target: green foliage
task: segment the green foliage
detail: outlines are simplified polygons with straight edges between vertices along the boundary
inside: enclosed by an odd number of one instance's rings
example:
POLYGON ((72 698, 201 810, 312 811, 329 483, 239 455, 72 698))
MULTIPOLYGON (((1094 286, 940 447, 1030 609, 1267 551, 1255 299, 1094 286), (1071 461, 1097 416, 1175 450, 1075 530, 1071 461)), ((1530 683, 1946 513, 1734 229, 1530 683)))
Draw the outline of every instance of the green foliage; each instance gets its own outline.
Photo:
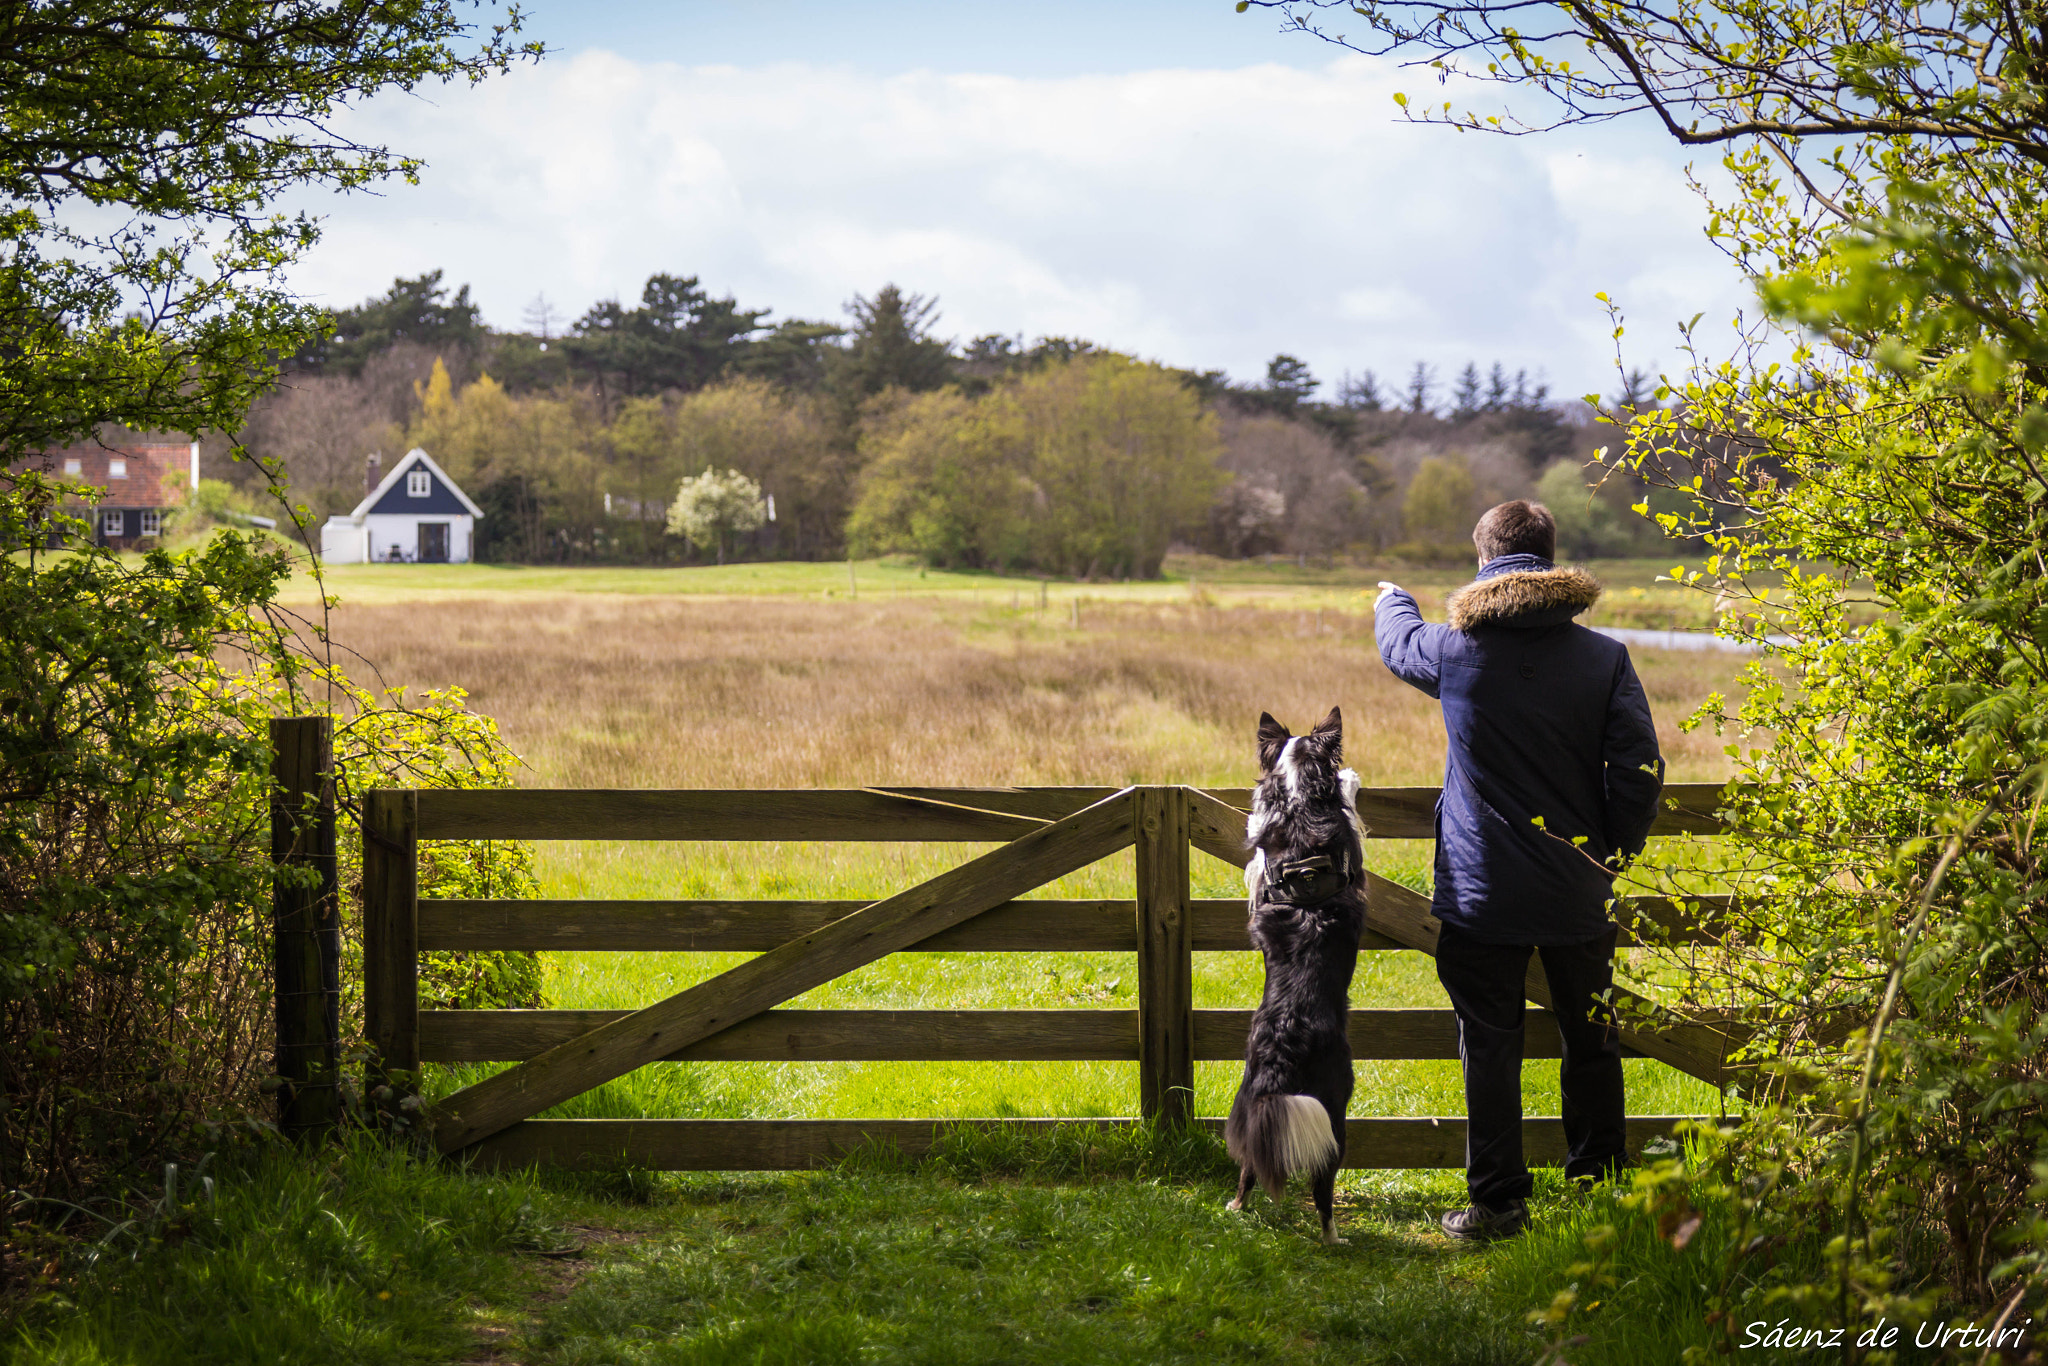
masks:
POLYGON ((194 555, 149 554, 134 568, 91 546, 53 556, 40 548, 51 527, 55 486, 31 473, 0 477, 0 805, 0 1032, 9 1042, 0 1057, 0 1185, 74 1190, 185 1138, 209 1079, 241 1076, 258 1064, 249 1044, 262 1007, 232 991, 233 966, 260 959, 262 928, 239 910, 267 898, 268 684, 223 662, 234 654, 277 659, 282 640, 262 614, 290 567, 283 556, 228 532, 194 555), (225 972, 187 971, 202 959, 225 972))
MULTIPOLYGON (((10 1043, 0 1054, 0 1185, 76 1196, 133 1180, 153 1163, 205 1141, 204 1125, 251 1114, 269 1061, 269 717, 327 709, 338 715, 336 754, 345 883, 355 881, 354 797, 367 786, 504 785, 513 765, 490 722, 466 710, 459 693, 431 694, 416 705, 363 691, 298 644, 271 603, 292 565, 282 551, 226 531, 190 553, 151 552, 134 565, 81 539, 75 550, 44 552, 58 487, 35 473, 0 478, 0 709, 0 1030, 10 1043)), ((538 964, 533 954, 433 954, 422 976, 431 994, 450 1006, 539 1004, 538 964)), ((502 842, 428 846, 423 883, 455 894, 532 895, 531 849, 502 842)))
POLYGON ((10 25, 0 89, 0 322, 10 362, 0 370, 0 462, 67 444, 109 421, 144 430, 232 430, 276 373, 275 355, 295 353, 321 320, 284 288, 279 273, 318 239, 317 219, 269 212, 274 197, 303 184, 346 190, 416 173, 417 161, 343 135, 332 123, 337 110, 386 87, 482 77, 537 47, 515 47, 516 14, 475 42, 456 4, 305 0, 259 6, 226 0, 165 10, 102 0, 65 0, 10 25))
MULTIPOLYGON (((337 723, 335 745, 339 813, 337 838, 340 882, 344 890, 344 1035, 352 1038, 361 1032, 359 984, 361 910, 360 793, 374 787, 483 788, 511 786, 519 763, 500 740, 494 721, 467 708, 465 692, 456 688, 428 692, 413 701, 400 692, 378 697, 334 673, 325 679, 345 718, 337 723)), ((438 1009, 529 1009, 544 1005, 539 955, 529 951, 432 950, 420 955, 419 984, 422 1007, 438 1009)), ((419 850, 419 895, 444 898, 532 898, 538 894, 532 845, 518 840, 422 841, 419 850)))
POLYGON ((1535 489, 1535 499, 1550 509, 1557 525, 1557 553, 1560 558, 1583 559, 1660 554, 1666 539, 1655 522, 1633 512, 1633 503, 1644 501, 1650 514, 1681 511, 1690 501, 1668 489, 1646 487, 1620 472, 1595 468, 1592 476, 1602 482, 1588 483, 1588 471, 1574 461, 1559 461, 1544 472, 1535 489))
POLYGON ((657 273, 646 281, 640 307, 628 310, 615 300, 601 301, 584 315, 561 345, 577 371, 594 379, 610 400, 672 392, 690 393, 717 381, 748 351, 747 340, 769 310, 742 310, 731 297, 714 301, 695 278, 657 273))
POLYGON ((1215 465, 1221 450, 1213 419, 1178 378, 1161 368, 1107 353, 1054 363, 1010 379, 977 400, 945 392, 911 400, 870 424, 861 492, 849 525, 849 541, 858 551, 912 551, 936 566, 1017 567, 1081 576, 1156 577, 1171 539, 1200 523, 1225 478, 1215 465))
POLYGON ((848 307, 856 322, 845 345, 830 358, 826 376, 850 419, 862 403, 892 388, 918 393, 944 387, 952 378, 951 345, 930 335, 936 320, 937 300, 906 293, 894 284, 887 284, 871 298, 857 295, 848 307))
MULTIPOLYGON (((266 1058, 267 717, 309 706, 305 684, 320 684, 334 706, 361 695, 295 645, 271 599, 289 568, 283 554, 231 532, 184 556, 154 551, 135 566, 94 548, 58 510, 59 487, 33 474, 9 473, 0 479, 0 1031, 0 1185, 79 1194, 122 1182, 192 1139, 202 1121, 247 1114, 266 1058)), ((539 46, 516 47, 517 11, 478 38, 454 3, 333 0, 203 3, 174 10, 72 0, 9 15, 0 95, 0 465, 88 436, 110 422, 136 430, 237 431, 257 396, 322 324, 284 288, 280 274, 318 238, 315 218, 272 212, 277 197, 306 185, 351 191, 416 171, 418 162, 339 132, 335 115, 384 88, 487 76, 539 46)), ((403 747, 376 758, 383 767, 412 757, 403 747)))
POLYGON ((1404 497, 1402 514, 1405 531, 1415 540, 1451 544, 1469 539, 1474 517, 1475 488, 1470 473, 1459 460, 1429 456, 1420 463, 1404 497))
POLYGON ((487 336, 479 307, 470 300, 468 284, 462 285, 450 301, 439 269, 412 279, 398 278, 387 294, 332 314, 330 335, 311 344, 298 358, 301 367, 313 370, 332 369, 358 374, 369 360, 398 342, 407 341, 442 351, 475 351, 487 336))

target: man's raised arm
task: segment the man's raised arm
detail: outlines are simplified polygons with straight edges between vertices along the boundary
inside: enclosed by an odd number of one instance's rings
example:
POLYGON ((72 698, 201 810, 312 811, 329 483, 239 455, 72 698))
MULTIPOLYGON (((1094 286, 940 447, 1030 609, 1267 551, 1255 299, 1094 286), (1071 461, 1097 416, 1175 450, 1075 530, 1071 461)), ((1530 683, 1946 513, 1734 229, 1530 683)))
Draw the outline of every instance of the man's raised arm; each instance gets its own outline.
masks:
POLYGON ((1390 582, 1380 581, 1381 591, 1374 604, 1376 644, 1383 661, 1393 674, 1435 699, 1439 695, 1440 673, 1440 652, 1435 636, 1447 628, 1431 626, 1424 621, 1412 595, 1390 582))

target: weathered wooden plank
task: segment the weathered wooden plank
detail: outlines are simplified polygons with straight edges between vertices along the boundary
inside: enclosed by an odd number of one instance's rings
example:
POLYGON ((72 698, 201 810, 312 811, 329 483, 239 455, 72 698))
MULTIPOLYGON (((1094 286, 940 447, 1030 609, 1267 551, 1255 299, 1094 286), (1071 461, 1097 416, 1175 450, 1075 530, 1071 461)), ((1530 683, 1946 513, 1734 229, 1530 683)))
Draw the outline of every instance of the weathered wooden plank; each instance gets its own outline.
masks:
MULTIPOLYGON (((699 951, 762 952, 872 904, 867 901, 423 900, 418 901, 419 947, 424 950, 699 951)), ((1134 900, 1070 900, 1033 898, 1011 901, 909 947, 905 952, 1135 952, 1134 900)), ((1711 942, 1733 899, 1716 895, 1684 898, 1681 904, 1661 899, 1633 899, 1617 909, 1624 947, 1637 941, 1628 928, 1637 915, 1672 928, 1667 942, 1711 942)), ((1251 951, 1242 898, 1190 899, 1193 951, 1251 951)), ((1387 949, 1404 947, 1377 935, 1364 948, 1387 949)))
POLYGON ((1182 1124, 1192 1115, 1194 1076, 1193 1072, 1191 916, 1188 906, 1189 860, 1186 790, 1178 788, 1143 787, 1136 790, 1136 930, 1138 946, 1140 1101, 1143 1116, 1168 1124, 1182 1124))
MULTIPOLYGON (((1435 838, 1435 807, 1441 788, 1433 787, 1361 788, 1356 805, 1369 838, 1435 838)), ((1714 834, 1723 828, 1715 812, 1727 785, 1716 783, 1667 783, 1663 789, 1658 815, 1649 833, 1655 836, 1689 833, 1714 834)), ((1250 810, 1251 789, 1194 789, 1225 805, 1246 813, 1250 810)))
MULTIPOLYGON (((1717 942, 1735 906, 1735 899, 1722 893, 1681 898, 1626 898, 1616 907, 1615 916, 1621 927, 1619 946, 1626 947, 1648 941, 1662 944, 1717 942), (1649 934, 1638 933, 1638 921, 1650 921, 1649 934)), ((1247 908, 1241 899, 1204 899, 1191 902, 1194 927, 1194 948, 1198 951, 1251 950, 1246 922, 1247 908)), ((1369 950, 1402 949, 1408 947, 1382 935, 1368 932, 1360 947, 1369 950)))
MULTIPOLYGON (((1459 1058, 1458 1031, 1455 1013, 1448 1009, 1353 1009, 1348 1015, 1348 1035, 1355 1061, 1410 1060, 1455 1060, 1459 1058)), ((1194 1011, 1194 1055, 1201 1060, 1241 1060, 1253 1013, 1250 1009, 1206 1009, 1194 1011)), ((1532 1009, 1525 1015, 1524 1058, 1532 1060, 1561 1058, 1562 1046, 1554 1015, 1546 1009, 1532 1009)), ((1626 1047, 1623 1056, 1641 1056, 1626 1047)))
POLYGON ((520 1120, 705 1037, 1127 846, 1134 837, 1134 803, 1125 791, 1055 824, 1039 826, 1007 845, 728 970, 722 974, 456 1093, 436 1108, 435 1141, 444 1153, 469 1145, 520 1120))
MULTIPOLYGON (((1139 1054, 1139 1014, 1132 1010, 770 1010, 668 1055, 661 1061, 1137 1061, 1139 1054)), ((419 1031, 421 1059, 440 1062, 523 1061, 631 1013, 623 1010, 460 1010, 420 1012, 419 1031)), ((1454 1013, 1438 1009, 1353 1009, 1348 1020, 1354 1058, 1361 1060, 1457 1059, 1458 1039, 1454 1013)), ((1241 1059, 1253 1011, 1246 1009, 1206 1009, 1192 1011, 1192 1055, 1197 1060, 1241 1059)), ((1525 1058, 1546 1059, 1562 1056, 1559 1035, 1551 1012, 1531 1009, 1525 1025, 1525 1058)))
POLYGON ((858 789, 772 790, 672 789, 430 789, 419 792, 420 838, 462 838, 760 841, 1005 841, 1039 827, 1043 822, 1007 814, 932 803, 858 789))
MULTIPOLYGON (((782 901, 422 900, 420 927, 422 948, 656 951, 766 951, 867 907, 873 901, 782 901)), ((906 948, 910 952, 1017 951, 1135 951, 1134 902, 1127 899, 1080 900, 1015 899, 906 948)), ((1241 923, 1243 903, 1225 900, 1213 903, 1241 923)))
MULTIPOLYGON (((1673 1021, 1660 1026, 1623 1028, 1620 1032, 1624 1045, 1718 1086, 1725 1080, 1725 1060, 1732 1041, 1726 1032, 1710 1023, 1673 1021)), ((1439 924, 1430 912, 1429 902, 1417 893, 1368 873, 1369 923, 1396 940, 1433 954, 1439 924)), ((1525 997, 1547 1008, 1553 1007, 1548 980, 1538 956, 1532 954, 1524 985, 1525 997)), ((1613 999, 1623 1008, 1648 1006, 1641 998, 1616 986, 1613 999)))
MULTIPOLYGON (((526 1120, 475 1145, 463 1156, 485 1166, 518 1169, 544 1164, 578 1170, 605 1170, 626 1167, 653 1170, 798 1170, 829 1166, 868 1144, 894 1146, 904 1157, 922 1156, 945 1130, 962 1127, 1041 1133, 1067 1128, 1108 1129, 1142 1122, 1131 1119, 1004 1119, 526 1120)), ((1347 1168, 1461 1168, 1464 1164, 1465 1120, 1454 1117, 1353 1117, 1347 1122, 1347 1168)), ((1561 1119, 1536 1117, 1524 1120, 1524 1152, 1531 1166, 1561 1166, 1567 1153, 1561 1119)), ((1635 1116, 1627 1121, 1627 1145, 1633 1154, 1654 1139, 1669 1136, 1684 1116, 1635 1116)), ((1194 1122, 1220 1133, 1222 1119, 1206 1116, 1194 1122)))
POLYGON ((418 989, 416 792, 403 790, 372 790, 364 794, 361 823, 362 841, 365 1034, 371 1049, 370 1080, 373 1084, 393 1080, 406 1081, 418 1069, 418 989))
MULTIPOLYGON (((1109 794, 1112 789, 1085 787, 981 788, 972 789, 891 787, 877 790, 937 802, 957 801, 972 806, 1055 820, 1109 794)), ((1357 806, 1370 838, 1432 838, 1434 833, 1434 809, 1439 789, 1434 787, 1361 788, 1357 806)), ((1197 789, 1226 804, 1248 812, 1252 793, 1250 788, 1197 789)))
MULTIPOLYGON (((1046 821, 1062 819, 1112 794, 1113 789, 1093 787, 957 788, 894 787, 866 789, 741 790, 709 789, 603 789, 421 790, 421 838, 1002 841, 1046 821)), ((1433 838, 1437 787, 1362 788, 1357 806, 1370 838, 1433 838)), ((1714 813, 1723 784, 1667 784, 1653 834, 1716 833, 1721 827, 1714 813)), ((1221 788, 1201 790, 1227 806, 1249 810, 1250 788, 1221 788)))
POLYGON ((279 1125, 289 1135, 311 1134, 331 1128, 339 1119, 340 935, 331 716, 273 717, 268 726, 273 749, 271 812, 273 865, 298 870, 297 876, 277 878, 273 891, 273 975, 276 1043, 275 1071, 286 1083, 277 1091, 279 1125))
MULTIPOLYGON (((665 1056, 662 1061, 821 1061, 1138 1060, 1138 1013, 1134 1010, 827 1010, 768 1010, 665 1056)), ((422 1055, 434 1061, 522 1061, 631 1013, 621 1010, 464 1011, 426 1011, 421 1014, 422 1055)))
MULTIPOLYGON (((1674 1022, 1666 1026, 1626 1028, 1620 1032, 1625 1045, 1718 1086, 1725 1080, 1725 1060, 1732 1041, 1726 1030, 1706 1022, 1674 1022)), ((1368 872, 1368 929, 1403 946, 1434 955, 1439 923, 1432 914, 1429 901, 1414 891, 1368 872)), ((1196 793, 1190 793, 1190 832, 1196 847, 1241 865, 1246 861, 1242 851, 1244 814, 1196 793)), ((1553 1004, 1539 958, 1533 955, 1524 988, 1527 998, 1547 1008, 1553 1004)), ((1623 1006, 1648 1006, 1642 999, 1616 987, 1615 1000, 1623 1006)))

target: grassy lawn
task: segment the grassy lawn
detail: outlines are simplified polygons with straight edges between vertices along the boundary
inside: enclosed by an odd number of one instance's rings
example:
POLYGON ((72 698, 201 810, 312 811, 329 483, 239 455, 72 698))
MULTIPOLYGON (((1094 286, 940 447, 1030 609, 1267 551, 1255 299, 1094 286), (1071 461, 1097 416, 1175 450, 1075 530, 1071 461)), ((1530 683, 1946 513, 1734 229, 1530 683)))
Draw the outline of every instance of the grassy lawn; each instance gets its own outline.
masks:
MULTIPOLYGON (((1508 1247, 1470 1250, 1436 1233, 1435 1216, 1463 1200, 1461 1173, 1353 1172, 1339 1184, 1345 1248, 1319 1246, 1305 1199, 1228 1216, 1231 1170, 1213 1139, 1067 1133, 1005 1144, 956 1135, 914 1168, 871 1153, 829 1173, 498 1177, 425 1167, 365 1145, 307 1162, 277 1151, 222 1165, 217 1204, 72 1270, 0 1346, 7 1362, 512 1361, 541 1363, 1226 1361, 1480 1363, 1528 1362, 1540 1348, 1523 1316, 1566 1282, 1603 1210, 1540 1173, 1537 1230, 1508 1247)), ((862 563, 850 595, 845 564, 662 570, 363 567, 336 572, 332 638, 391 687, 464 686, 526 760, 530 786, 818 787, 881 784, 1249 782, 1258 711, 1301 725, 1342 704, 1349 760, 1375 785, 1435 783, 1444 749, 1434 704, 1386 675, 1370 643, 1371 570, 1179 563, 1167 584, 1051 586, 1042 612, 1030 583, 862 563)), ((649 1066, 559 1108, 571 1116, 1087 1116, 1137 1112, 1133 1063, 716 1064, 649 1066)), ((543 896, 856 898, 899 890, 979 852, 963 845, 590 843, 541 845, 543 896)), ((1133 955, 982 953, 888 958, 799 998, 799 1006, 1128 1009, 1136 1002, 1133 955)), ((1573 1363, 1669 1361, 1696 1330, 1697 1265, 1660 1244, 1632 1250, 1628 1283, 1573 1363)), ((637 1007, 732 966, 739 955, 576 953, 544 959, 550 1005, 637 1007)), ((1675 779, 1720 777, 1722 741, 1677 723, 1741 667, 1732 655, 1636 652, 1675 779)), ((1462 1114, 1455 1062, 1361 1062, 1354 1114, 1462 1114)), ((1364 954, 1352 998, 1357 1006, 1443 1006, 1429 962, 1412 952, 1364 954)), ((1712 1113, 1720 1097, 1659 1063, 1629 1062, 1630 1105, 1638 1113, 1712 1113)), ((1197 1006, 1255 1004, 1261 965, 1250 952, 1197 955, 1197 1006)), ((1129 853, 1047 885, 1039 896, 1130 896, 1129 853)), ((1426 887, 1428 845, 1384 840, 1370 854, 1385 875, 1426 887)), ((1238 1065, 1198 1063, 1197 1108, 1225 1111, 1238 1065)), ((1650 564, 1602 566, 1610 584, 1676 604, 1650 564)), ((1557 1113, 1556 1063, 1533 1062, 1524 1074, 1529 1113, 1557 1113)), ((1195 854, 1196 896, 1242 895, 1234 868, 1195 854)), ((1433 614, 1460 571, 1398 571, 1433 614)), ((482 1069, 440 1067, 429 1084, 444 1093, 482 1069)))
MULTIPOLYGON (((1004 1150, 958 1137, 909 1170, 872 1155, 823 1173, 646 1178, 482 1175, 424 1162, 367 1138, 306 1154, 280 1145, 233 1154, 214 1166, 211 1190, 194 1183, 129 1227, 100 1226, 46 1274, 42 1297, 17 1307, 0 1346, 7 1366, 184 1366, 188 1363, 378 1366, 420 1363, 650 1364, 1033 1363, 1271 1362, 1494 1366, 1532 1361, 1541 1345, 1523 1314, 1548 1298, 1611 1207, 1539 1175, 1536 1228, 1516 1242, 1483 1249, 1453 1245, 1429 1231, 1434 1214, 1457 1195, 1454 1175, 1372 1176, 1343 1194, 1347 1246, 1323 1247, 1310 1209, 1259 1202, 1242 1216, 1223 1210, 1229 1172, 1217 1145, 1133 1135, 1118 1140, 1050 1138, 1004 1150)), ((1613 1268, 1630 1301, 1591 1316, 1597 1332, 1570 1357, 1578 1366, 1674 1361, 1687 1340, 1714 1229, 1684 1255, 1651 1238, 1622 1248, 1613 1268)))
MULTIPOLYGON (((1288 559, 1231 561, 1202 556, 1170 556, 1160 581, 1090 582, 924 569, 902 557, 848 562, 775 562, 669 568, 489 565, 343 565, 325 569, 326 591, 359 606, 555 596, 614 595, 637 598, 789 598, 852 603, 917 598, 959 600, 1022 611, 1067 614, 1093 603, 1206 604, 1362 614, 1368 622, 1378 580, 1395 581, 1415 592, 1427 612, 1439 608, 1444 593, 1471 578, 1470 566, 1344 565, 1305 568, 1288 559)), ((1704 630, 1710 623, 1713 595, 1659 580, 1669 574, 1673 560, 1600 560, 1587 565, 1610 589, 1589 620, 1597 624, 1704 630)), ((287 586, 283 600, 301 606, 317 601, 319 585, 302 573, 287 586)))

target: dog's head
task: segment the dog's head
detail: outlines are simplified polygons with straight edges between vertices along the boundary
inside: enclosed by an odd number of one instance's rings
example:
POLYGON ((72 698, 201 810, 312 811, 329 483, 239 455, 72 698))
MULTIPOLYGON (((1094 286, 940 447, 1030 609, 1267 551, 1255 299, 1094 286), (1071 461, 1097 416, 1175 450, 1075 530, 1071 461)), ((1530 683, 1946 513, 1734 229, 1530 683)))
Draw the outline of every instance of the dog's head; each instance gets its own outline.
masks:
POLYGON ((1342 767, 1342 723, 1340 709, 1336 707, 1306 735, 1297 737, 1268 713, 1261 713, 1257 734, 1261 785, 1278 780, 1292 797, 1312 799, 1339 792, 1342 767))

